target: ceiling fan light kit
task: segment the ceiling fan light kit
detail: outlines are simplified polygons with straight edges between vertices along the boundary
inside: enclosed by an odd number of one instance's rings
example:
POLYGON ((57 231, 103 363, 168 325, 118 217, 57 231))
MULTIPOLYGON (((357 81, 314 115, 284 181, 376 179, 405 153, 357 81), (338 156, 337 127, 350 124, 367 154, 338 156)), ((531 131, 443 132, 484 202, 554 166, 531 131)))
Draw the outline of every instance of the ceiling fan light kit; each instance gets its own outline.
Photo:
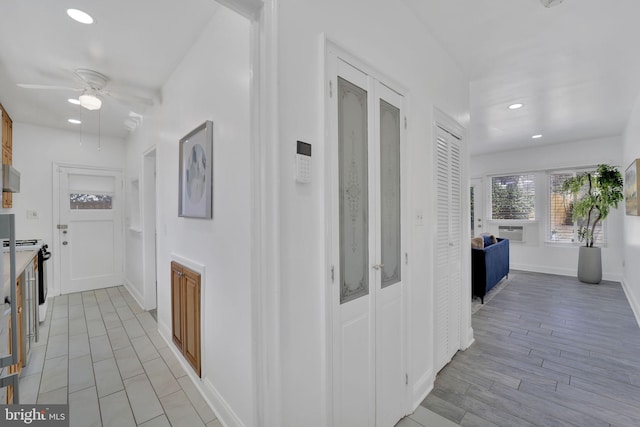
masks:
POLYGON ((556 6, 562 3, 565 0, 540 0, 541 3, 544 7, 549 8, 556 6))
POLYGON ((67 11, 67 15, 71 18, 77 22, 84 24, 91 24, 95 21, 94 20, 89 14, 81 10, 75 9, 68 9, 67 11))
POLYGON ((87 93, 83 93, 79 98, 80 105, 85 108, 89 110, 98 110, 102 107, 102 102, 97 96, 87 93))

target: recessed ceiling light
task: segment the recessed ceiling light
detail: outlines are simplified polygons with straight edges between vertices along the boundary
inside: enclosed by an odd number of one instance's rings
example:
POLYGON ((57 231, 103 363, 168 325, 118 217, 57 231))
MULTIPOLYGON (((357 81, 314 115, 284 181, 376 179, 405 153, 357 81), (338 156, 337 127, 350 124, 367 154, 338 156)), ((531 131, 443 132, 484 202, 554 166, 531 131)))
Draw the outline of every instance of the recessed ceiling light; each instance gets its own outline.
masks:
POLYGON ((80 105, 80 103, 79 99, 71 98, 67 100, 69 101, 68 102, 75 105, 80 105))
POLYGON ((538 139, 542 137, 542 135, 540 134, 536 134, 538 135, 534 135, 530 138, 534 139, 538 139))
POLYGON ((515 103, 508 106, 509 109, 514 110, 522 108, 524 105, 521 103, 515 103))
POLYGON ((82 122, 80 120, 74 119, 68 119, 68 122, 74 124, 81 124, 82 122))
POLYGON ((83 11, 76 9, 68 9, 67 12, 68 16, 80 23, 87 24, 91 24, 95 21, 94 20, 90 15, 83 11))

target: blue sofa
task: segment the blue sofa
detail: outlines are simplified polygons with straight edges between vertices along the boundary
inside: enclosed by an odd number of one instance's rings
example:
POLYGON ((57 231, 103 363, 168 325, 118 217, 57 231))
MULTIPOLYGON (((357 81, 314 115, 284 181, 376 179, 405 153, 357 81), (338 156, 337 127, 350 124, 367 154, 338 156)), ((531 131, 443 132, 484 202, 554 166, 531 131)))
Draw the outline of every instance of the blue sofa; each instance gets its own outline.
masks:
POLYGON ((485 247, 481 249, 472 248, 472 295, 481 298, 482 303, 484 303, 484 296, 498 283, 506 276, 508 279, 509 267, 509 240, 498 238, 496 243, 491 244, 491 240, 489 236, 483 236, 485 247))

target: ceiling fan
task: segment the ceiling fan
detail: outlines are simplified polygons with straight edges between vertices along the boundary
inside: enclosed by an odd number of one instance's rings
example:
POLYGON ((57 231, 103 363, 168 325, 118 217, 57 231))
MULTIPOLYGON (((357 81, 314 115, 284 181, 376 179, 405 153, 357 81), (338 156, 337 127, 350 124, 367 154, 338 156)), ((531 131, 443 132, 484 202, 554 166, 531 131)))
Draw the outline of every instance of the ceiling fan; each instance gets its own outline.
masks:
POLYGON ((75 69, 74 74, 82 81, 82 87, 73 87, 54 85, 49 85, 18 83, 17 86, 27 89, 56 90, 65 90, 77 92, 82 92, 78 99, 81 106, 89 110, 100 110, 103 98, 109 97, 126 104, 131 104, 147 106, 153 106, 156 102, 155 97, 149 98, 128 93, 124 94, 105 90, 110 80, 103 74, 93 70, 85 69, 75 69))

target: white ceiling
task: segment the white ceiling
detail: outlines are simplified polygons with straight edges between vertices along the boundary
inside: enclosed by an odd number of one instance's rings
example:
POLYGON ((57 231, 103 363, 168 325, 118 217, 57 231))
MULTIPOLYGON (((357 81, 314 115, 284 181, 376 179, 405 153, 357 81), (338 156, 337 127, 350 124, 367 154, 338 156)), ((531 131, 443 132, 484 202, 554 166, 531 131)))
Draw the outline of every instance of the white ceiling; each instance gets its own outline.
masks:
MULTIPOLYGON (((640 55, 637 50, 640 39, 640 0, 566 0, 557 7, 546 9, 536 0, 403 0, 412 8, 470 80, 471 118, 469 126, 471 153, 476 154, 621 134, 632 106, 640 90, 640 55), (506 109, 511 102, 523 102, 525 107, 516 111, 506 109), (532 140, 531 135, 542 133, 542 139, 532 140)), ((79 128, 66 122, 71 117, 82 118, 82 132, 97 133, 99 122, 102 135, 125 137, 127 132, 124 122, 131 112, 144 114, 144 105, 127 105, 107 97, 99 114, 70 104, 65 100, 79 94, 73 92, 26 89, 15 86, 22 83, 80 86, 72 71, 81 67, 99 71, 111 79, 108 90, 145 96, 159 94, 160 89, 219 6, 212 0, 184 0, 178 1, 132 0, 0 0, 0 99, 14 120, 70 129, 79 128), (89 26, 75 23, 64 12, 71 7, 78 7, 92 14, 97 22, 89 26)), ((257 7, 259 0, 222 0, 236 9, 246 4, 249 9, 257 7)))
POLYGON ((640 89, 640 0, 567 0, 555 7, 545 9, 538 0, 405 0, 441 43, 469 79, 471 104, 469 129, 471 153, 476 154, 621 134, 640 89), (526 104, 523 109, 512 111, 507 109, 508 105, 515 102, 526 104), (531 140, 533 134, 542 134, 543 138, 531 140))
POLYGON ((0 0, 0 100, 14 121, 38 124, 51 127, 78 130, 80 126, 67 123, 68 118, 82 119, 81 132, 97 133, 99 125, 101 135, 124 137, 127 132, 124 123, 130 113, 143 114, 146 108, 144 104, 119 102, 112 98, 104 98, 101 112, 86 110, 67 102, 68 98, 77 97, 79 93, 70 91, 25 89, 15 86, 20 83, 82 87, 82 83, 74 74, 74 69, 85 68, 100 72, 110 79, 107 89, 122 94, 161 98, 160 89, 211 18, 218 5, 212 0, 159 1, 155 0, 59 0, 53 1, 31 0, 0 0), (66 14, 67 8, 79 8, 91 14, 96 21, 91 26, 72 21, 66 14))

